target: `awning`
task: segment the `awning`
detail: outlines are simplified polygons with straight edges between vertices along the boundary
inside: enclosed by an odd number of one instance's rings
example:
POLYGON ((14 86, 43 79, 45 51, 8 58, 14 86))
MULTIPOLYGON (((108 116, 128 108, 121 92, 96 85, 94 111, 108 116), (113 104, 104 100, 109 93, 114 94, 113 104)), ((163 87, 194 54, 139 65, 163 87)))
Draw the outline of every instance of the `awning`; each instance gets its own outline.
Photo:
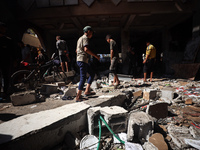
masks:
POLYGON ((39 47, 40 44, 41 46, 41 44, 38 38, 30 34, 26 33, 25 32, 22 38, 22 42, 23 40, 24 44, 29 44, 30 46, 39 47))

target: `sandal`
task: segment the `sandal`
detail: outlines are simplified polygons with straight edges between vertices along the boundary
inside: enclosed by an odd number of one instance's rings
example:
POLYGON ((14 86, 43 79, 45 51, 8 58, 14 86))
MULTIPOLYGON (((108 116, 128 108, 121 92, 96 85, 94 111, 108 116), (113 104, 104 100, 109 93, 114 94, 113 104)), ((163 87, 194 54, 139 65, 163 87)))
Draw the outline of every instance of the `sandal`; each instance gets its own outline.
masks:
POLYGON ((84 92, 84 96, 86 96, 95 95, 96 93, 92 91, 93 92, 85 93, 84 92))
POLYGON ((76 102, 82 102, 83 100, 84 99, 80 99, 76 100, 76 102))

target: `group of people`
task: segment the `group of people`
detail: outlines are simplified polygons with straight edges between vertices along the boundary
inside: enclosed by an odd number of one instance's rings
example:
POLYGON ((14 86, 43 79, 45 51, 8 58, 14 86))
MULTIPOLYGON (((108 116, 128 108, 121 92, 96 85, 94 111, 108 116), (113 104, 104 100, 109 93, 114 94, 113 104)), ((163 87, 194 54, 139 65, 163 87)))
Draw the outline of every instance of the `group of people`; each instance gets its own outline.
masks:
MULTIPOLYGON (((89 59, 89 55, 90 55, 94 57, 98 60, 100 60, 100 56, 99 56, 92 52, 90 48, 90 40, 88 39, 92 38, 93 34, 93 30, 91 26, 87 26, 83 28, 83 33, 84 33, 79 39, 78 38, 76 51, 77 55, 77 65, 79 66, 80 72, 80 81, 76 98, 76 101, 79 102, 87 99, 87 96, 94 94, 96 94, 90 91, 90 87, 93 81, 95 75, 89 63, 88 64, 89 59), (86 80, 86 75, 88 72, 89 76, 89 77, 87 81, 87 85, 85 90, 84 92, 84 96, 81 95, 83 90, 84 84, 86 80)), ((111 62, 109 70, 114 74, 113 85, 119 85, 120 83, 117 73, 117 67, 119 60, 119 53, 116 41, 113 39, 111 35, 107 35, 105 39, 109 43, 110 47, 110 56, 111 62)), ((156 50, 154 46, 148 41, 146 43, 147 47, 146 52, 146 56, 143 62, 144 66, 144 82, 146 82, 147 72, 150 71, 150 81, 152 81, 154 67, 156 55, 156 50)))
MULTIPOLYGON (((100 56, 99 56, 92 51, 91 44, 90 42, 94 32, 91 26, 87 26, 83 28, 83 35, 79 38, 77 42, 76 53, 77 57, 76 58, 78 68, 79 66, 80 74, 80 81, 77 94, 76 99, 77 102, 85 100, 89 95, 96 94, 90 91, 90 87, 94 79, 95 73, 90 64, 89 61, 90 56, 93 56, 98 61, 100 60, 100 56), (84 89, 84 84, 86 80, 87 76, 87 72, 89 75, 89 77, 87 81, 87 85, 85 90, 84 92, 84 96, 82 96, 82 92, 84 89)), ((118 47, 116 42, 111 35, 106 35, 105 40, 109 43, 110 47, 110 58, 111 62, 109 70, 114 74, 114 79, 112 84, 115 85, 119 85, 120 83, 117 73, 117 68, 119 60, 119 54, 118 47)), ((69 51, 67 46, 66 41, 62 40, 60 36, 56 36, 56 47, 58 51, 59 60, 61 67, 63 71, 69 71, 68 63, 70 62, 69 51)), ((143 60, 144 66, 144 81, 146 81, 147 72, 149 69, 151 73, 150 76, 150 81, 152 81, 154 65, 156 53, 156 50, 154 46, 148 42, 147 41, 146 57, 144 61, 143 60)), ((22 61, 30 62, 31 63, 31 47, 28 45, 25 46, 21 41, 19 45, 21 49, 21 53, 22 61)), ((41 47, 36 51, 39 53, 33 53, 37 56, 32 57, 32 59, 36 60, 36 62, 40 64, 44 64, 48 59, 46 54, 45 54, 43 49, 41 47)), ((1 49, 5 51, 3 52, 9 52, 9 50, 6 50, 4 45, 2 44, 4 43, 9 46, 10 41, 8 40, 10 39, 5 36, 4 35, 4 31, 2 27, 1 25, 1 30, 0 35, 2 43, 1 49)), ((8 73, 6 71, 7 68, 4 70, 5 67, 2 66, 4 58, 2 57, 1 69, 2 73, 7 73, 2 75, 5 79, 5 92, 6 90, 9 82, 7 82, 6 77, 8 73)), ((131 49, 129 52, 131 53, 131 49)), ((11 61, 6 61, 9 62, 11 61)))

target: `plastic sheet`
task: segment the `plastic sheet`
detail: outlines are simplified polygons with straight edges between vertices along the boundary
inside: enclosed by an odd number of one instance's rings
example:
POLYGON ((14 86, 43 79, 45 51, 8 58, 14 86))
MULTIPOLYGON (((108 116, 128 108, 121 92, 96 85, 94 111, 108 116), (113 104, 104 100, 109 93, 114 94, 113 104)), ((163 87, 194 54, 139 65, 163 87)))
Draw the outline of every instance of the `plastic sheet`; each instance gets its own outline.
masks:
POLYGON ((139 144, 127 142, 125 142, 125 150, 143 150, 142 146, 139 144))
POLYGON ((184 139, 186 144, 187 144, 193 147, 198 149, 199 150, 200 150, 200 140, 186 139, 184 139))

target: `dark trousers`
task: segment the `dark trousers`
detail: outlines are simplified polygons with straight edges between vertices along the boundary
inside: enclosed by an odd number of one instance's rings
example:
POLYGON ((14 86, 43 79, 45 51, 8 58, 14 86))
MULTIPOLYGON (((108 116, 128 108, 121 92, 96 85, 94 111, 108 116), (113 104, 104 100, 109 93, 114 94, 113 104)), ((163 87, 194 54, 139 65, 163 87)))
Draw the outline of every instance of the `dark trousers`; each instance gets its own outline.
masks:
POLYGON ((78 89, 81 90, 83 90, 84 84, 86 80, 87 74, 88 72, 89 76, 87 83, 90 84, 92 83, 95 75, 93 71, 90 66, 90 64, 79 61, 77 61, 77 65, 79 66, 80 70, 80 81, 78 89))
POLYGON ((148 59, 146 63, 144 64, 144 68, 143 69, 144 73, 150 72, 154 72, 155 66, 155 59, 148 59))

